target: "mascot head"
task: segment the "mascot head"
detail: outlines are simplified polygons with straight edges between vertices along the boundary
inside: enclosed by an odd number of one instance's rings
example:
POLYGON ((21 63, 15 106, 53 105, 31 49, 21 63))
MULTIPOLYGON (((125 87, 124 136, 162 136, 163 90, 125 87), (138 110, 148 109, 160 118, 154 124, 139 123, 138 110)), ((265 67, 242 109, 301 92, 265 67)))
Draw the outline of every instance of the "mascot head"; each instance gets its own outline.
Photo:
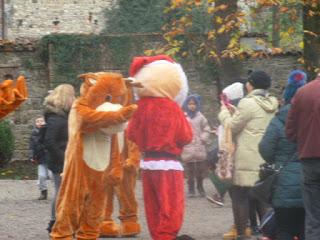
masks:
POLYGON ((141 88, 136 89, 136 93, 139 98, 148 97, 166 97, 175 101, 181 106, 186 97, 188 92, 188 88, 187 79, 185 74, 180 64, 173 62, 175 61, 168 56, 164 55, 158 55, 156 56, 149 56, 135 57, 132 62, 130 68, 130 77, 134 78, 137 83, 141 83, 141 88))
MULTIPOLYGON (((115 112, 121 109, 123 105, 127 105, 130 94, 129 90, 135 85, 130 79, 123 78, 121 74, 104 72, 98 72, 96 73, 88 73, 80 75, 79 78, 83 79, 83 83, 80 90, 81 95, 80 102, 81 103, 99 111, 104 112, 115 112)), ((100 130, 108 134, 113 134, 124 130, 127 124, 123 123, 121 124, 115 125, 109 128, 101 129, 100 130)))
POLYGON ((96 108, 102 104, 106 102, 117 104, 122 104, 127 100, 125 100, 127 92, 126 81, 121 74, 104 72, 99 72, 95 73, 88 73, 79 75, 79 79, 80 78, 84 80, 80 90, 81 98, 86 101, 86 104, 92 108, 96 108))

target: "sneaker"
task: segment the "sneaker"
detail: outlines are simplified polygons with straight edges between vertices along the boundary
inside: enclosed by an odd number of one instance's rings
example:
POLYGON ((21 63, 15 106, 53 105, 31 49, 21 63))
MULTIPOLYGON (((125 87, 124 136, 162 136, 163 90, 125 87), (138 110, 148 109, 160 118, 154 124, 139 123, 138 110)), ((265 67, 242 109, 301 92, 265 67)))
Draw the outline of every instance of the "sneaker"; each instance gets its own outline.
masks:
POLYGON ((259 228, 256 226, 251 226, 251 232, 253 236, 258 236, 260 233, 259 228))
POLYGON ((212 203, 217 204, 219 206, 224 206, 224 204, 222 199, 219 195, 218 197, 218 194, 214 194, 212 197, 208 196, 206 196, 207 200, 212 203))
POLYGON ((47 190, 42 190, 40 194, 40 198, 39 196, 38 200, 47 200, 47 190))
POLYGON ((50 223, 49 221, 48 226, 46 230, 47 230, 49 234, 51 233, 53 225, 54 225, 55 221, 56 220, 50 220, 50 223))

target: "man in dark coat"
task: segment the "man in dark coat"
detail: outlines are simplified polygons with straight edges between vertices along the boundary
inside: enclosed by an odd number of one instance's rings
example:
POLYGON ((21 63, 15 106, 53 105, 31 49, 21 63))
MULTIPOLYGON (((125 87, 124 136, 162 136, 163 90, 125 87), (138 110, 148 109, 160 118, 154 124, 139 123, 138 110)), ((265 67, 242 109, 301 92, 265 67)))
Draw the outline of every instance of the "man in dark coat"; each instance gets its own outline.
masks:
POLYGON ((304 203, 306 214, 306 240, 318 240, 320 236, 320 156, 320 149, 319 145, 320 139, 320 74, 316 79, 303 87, 298 91, 292 101, 292 106, 290 110, 286 124, 286 134, 289 140, 297 143, 298 147, 299 158, 302 160, 303 176, 303 191, 304 203))

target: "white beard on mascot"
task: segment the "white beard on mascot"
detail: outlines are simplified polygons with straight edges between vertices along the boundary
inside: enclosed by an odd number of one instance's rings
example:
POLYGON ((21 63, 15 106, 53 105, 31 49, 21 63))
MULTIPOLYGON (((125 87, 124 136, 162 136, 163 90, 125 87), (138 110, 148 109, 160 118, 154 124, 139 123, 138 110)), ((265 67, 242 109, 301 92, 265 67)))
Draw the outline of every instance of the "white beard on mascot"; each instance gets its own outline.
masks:
POLYGON ((177 236, 183 222, 184 206, 184 189, 183 168, 179 160, 183 147, 192 141, 192 130, 180 106, 187 96, 188 90, 187 78, 181 66, 165 55, 159 55, 150 57, 135 57, 132 62, 130 68, 130 75, 136 82, 141 83, 142 87, 136 90, 138 110, 133 115, 128 127, 128 138, 137 144, 143 155, 140 165, 143 185, 143 189, 145 212, 149 230, 152 239, 157 240, 165 240, 180 239, 177 236))

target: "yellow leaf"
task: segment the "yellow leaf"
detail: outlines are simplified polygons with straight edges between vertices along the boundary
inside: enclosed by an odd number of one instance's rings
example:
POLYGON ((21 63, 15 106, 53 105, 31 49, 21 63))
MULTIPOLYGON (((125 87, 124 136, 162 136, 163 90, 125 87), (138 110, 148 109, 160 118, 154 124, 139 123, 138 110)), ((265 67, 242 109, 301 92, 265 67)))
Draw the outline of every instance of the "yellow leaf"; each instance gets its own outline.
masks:
POLYGON ((215 19, 216 23, 221 24, 223 23, 223 19, 219 16, 218 15, 215 19))
POLYGON ((290 27, 288 30, 289 35, 290 34, 293 34, 295 32, 295 28, 294 27, 290 27))
POLYGON ((220 34, 224 32, 226 30, 225 27, 226 26, 221 26, 218 30, 217 32, 220 34))
POLYGON ((299 44, 299 46, 302 50, 304 47, 304 42, 302 40, 299 44))
POLYGON ((217 7, 221 10, 224 10, 228 8, 228 5, 224 4, 220 5, 217 7))

